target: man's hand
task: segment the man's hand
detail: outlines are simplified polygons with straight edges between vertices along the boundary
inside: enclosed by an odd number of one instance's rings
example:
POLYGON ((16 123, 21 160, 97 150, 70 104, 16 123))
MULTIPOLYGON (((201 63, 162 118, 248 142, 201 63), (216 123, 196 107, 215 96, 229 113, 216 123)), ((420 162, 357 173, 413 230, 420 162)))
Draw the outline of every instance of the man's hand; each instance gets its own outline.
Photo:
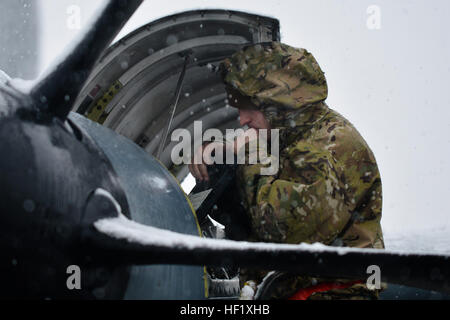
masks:
POLYGON ((197 149, 191 162, 188 166, 191 173, 197 180, 204 181, 209 181, 209 177, 207 169, 207 165, 211 165, 215 163, 215 160, 211 153, 215 150, 215 157, 222 157, 221 160, 226 152, 230 152, 226 150, 233 150, 234 145, 232 143, 222 142, 210 142, 212 143, 205 144, 201 146, 197 149))
POLYGON ((207 145, 202 145, 196 150, 193 158, 192 159, 191 164, 188 165, 189 169, 189 170, 196 180, 204 181, 209 181, 209 177, 206 166, 203 162, 203 153, 204 147, 207 145), (202 159, 201 163, 197 164, 195 163, 195 159, 202 159))
POLYGON ((258 131, 252 128, 243 134, 236 137, 234 141, 217 142, 213 142, 202 145, 197 149, 191 162, 188 166, 191 173, 197 180, 204 181, 209 181, 209 176, 207 170, 207 165, 211 165, 215 163, 212 153, 215 150, 215 157, 219 157, 221 160, 225 159, 225 154, 229 152, 234 154, 238 154, 238 150, 250 142, 258 138, 258 131), (217 155, 220 150, 221 154, 217 155))

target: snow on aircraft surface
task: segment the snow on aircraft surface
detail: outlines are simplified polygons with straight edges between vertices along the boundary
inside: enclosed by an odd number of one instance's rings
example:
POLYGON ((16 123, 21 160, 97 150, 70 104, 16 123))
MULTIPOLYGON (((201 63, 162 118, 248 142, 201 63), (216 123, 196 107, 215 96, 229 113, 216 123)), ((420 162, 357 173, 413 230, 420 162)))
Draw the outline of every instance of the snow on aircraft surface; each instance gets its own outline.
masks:
POLYGON ((450 291, 450 258, 444 254, 405 253, 382 250, 332 247, 315 244, 288 245, 239 241, 240 227, 246 223, 227 210, 226 188, 232 181, 234 166, 212 167, 213 181, 209 186, 198 184, 191 193, 193 197, 203 193, 204 197, 194 210, 192 203, 177 183, 187 176, 186 166, 174 166, 169 158, 173 143, 167 138, 176 127, 193 130, 193 121, 202 121, 203 128, 237 128, 237 111, 226 107, 224 85, 213 71, 218 62, 246 44, 280 39, 278 19, 227 10, 201 10, 184 12, 163 18, 139 28, 107 48, 142 0, 108 1, 102 13, 73 51, 26 95, 8 84, 0 86, 0 169, 1 175, 0 278, 3 298, 158 299, 237 298, 239 291, 237 277, 240 267, 290 271, 313 276, 364 279, 368 277, 367 266, 378 265, 382 280, 391 284, 381 298, 402 298, 445 297, 450 291), (81 271, 81 289, 68 290, 68 266, 78 266, 81 271))

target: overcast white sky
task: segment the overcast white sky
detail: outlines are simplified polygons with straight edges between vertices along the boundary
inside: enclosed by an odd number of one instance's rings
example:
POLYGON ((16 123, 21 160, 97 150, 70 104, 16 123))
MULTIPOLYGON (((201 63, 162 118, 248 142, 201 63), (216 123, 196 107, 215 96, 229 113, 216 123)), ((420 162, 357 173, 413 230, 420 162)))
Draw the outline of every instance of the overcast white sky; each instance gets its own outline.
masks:
MULTIPOLYGON (((145 1, 123 30, 120 37, 148 22, 172 13, 201 8, 221 8, 245 11, 274 17, 280 20, 282 42, 292 46, 305 48, 313 53, 326 74, 329 86, 328 105, 344 115, 356 126, 368 143, 376 156, 382 176, 384 203, 382 226, 387 230, 450 227, 449 207, 450 197, 450 98, 448 94, 450 79, 450 43, 447 32, 450 28, 450 1, 401 0, 367 1, 338 0, 290 1, 241 1, 230 0, 172 1, 145 1)), ((56 57, 64 51, 64 47, 85 27, 95 11, 105 1, 99 0, 39 0, 42 5, 41 72, 56 57), (80 7, 81 29, 73 29, 73 5, 80 7)))

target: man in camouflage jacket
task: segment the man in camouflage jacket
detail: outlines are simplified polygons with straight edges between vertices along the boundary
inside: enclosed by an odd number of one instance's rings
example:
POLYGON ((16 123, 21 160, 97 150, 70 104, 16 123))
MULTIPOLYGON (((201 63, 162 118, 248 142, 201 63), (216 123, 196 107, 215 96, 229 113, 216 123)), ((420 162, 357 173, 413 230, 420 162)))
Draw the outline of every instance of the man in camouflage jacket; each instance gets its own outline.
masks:
MULTIPOLYGON (((280 145, 278 173, 271 175, 260 175, 261 164, 241 165, 238 171, 238 188, 245 208, 251 220, 252 230, 251 241, 259 241, 296 244, 301 242, 310 243, 318 242, 328 245, 367 248, 384 248, 381 225, 382 193, 380 176, 374 155, 364 140, 352 124, 340 114, 329 108, 324 101, 327 97, 327 84, 324 74, 315 59, 307 50, 294 48, 279 42, 271 42, 246 47, 221 63, 220 68, 229 93, 235 101, 249 99, 254 106, 264 114, 272 129, 279 129, 280 145)), ((312 294, 308 299, 331 299, 376 298, 379 292, 367 290, 365 283, 357 283, 336 279, 316 279, 299 275, 278 273, 276 284, 265 298, 288 298, 300 289, 319 285, 323 283, 348 284, 346 288, 337 288, 312 294)), ((243 270, 242 279, 260 282, 265 274, 243 270)))

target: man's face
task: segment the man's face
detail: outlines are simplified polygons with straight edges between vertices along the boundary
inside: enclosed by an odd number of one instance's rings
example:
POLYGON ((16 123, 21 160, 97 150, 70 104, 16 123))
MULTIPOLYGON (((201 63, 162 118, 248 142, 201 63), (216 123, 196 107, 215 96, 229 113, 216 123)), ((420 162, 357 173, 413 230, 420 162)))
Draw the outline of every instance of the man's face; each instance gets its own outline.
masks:
POLYGON ((261 111, 257 110, 239 109, 239 113, 240 121, 241 126, 247 125, 251 128, 258 129, 270 129, 270 125, 261 111))
POLYGON ((228 100, 230 105, 239 109, 239 114, 241 127, 242 126, 246 125, 257 130, 260 129, 270 129, 270 125, 262 112, 258 110, 256 106, 252 103, 250 98, 242 95, 239 92, 232 88, 227 88, 228 100))

